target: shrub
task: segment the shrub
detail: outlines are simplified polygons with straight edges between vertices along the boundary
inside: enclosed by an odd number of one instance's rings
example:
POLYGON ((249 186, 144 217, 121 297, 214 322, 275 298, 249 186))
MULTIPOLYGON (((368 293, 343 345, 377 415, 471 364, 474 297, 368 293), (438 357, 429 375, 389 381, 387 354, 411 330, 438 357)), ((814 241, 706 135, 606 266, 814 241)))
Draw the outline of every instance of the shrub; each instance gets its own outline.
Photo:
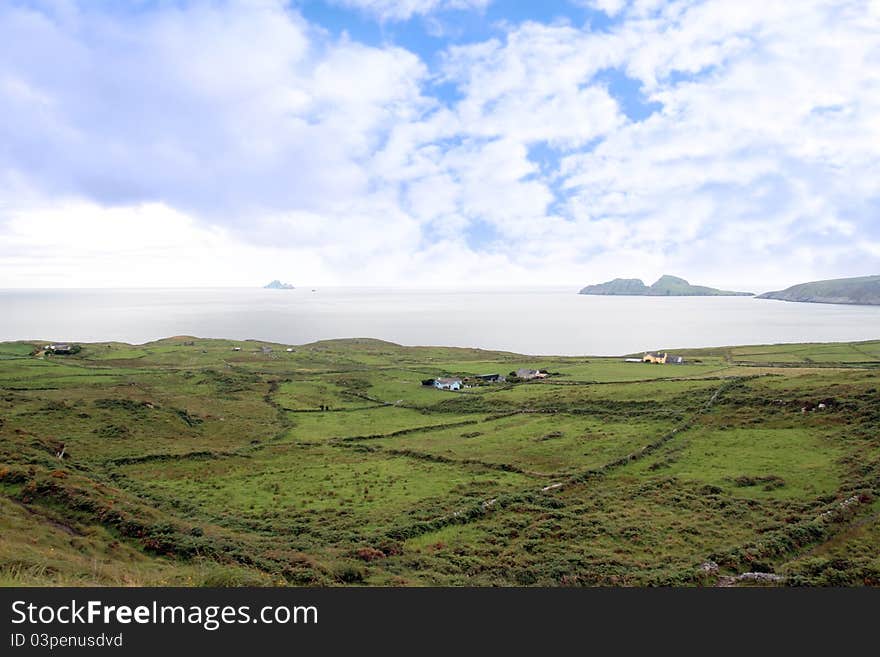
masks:
POLYGON ((355 550, 355 556, 360 560, 368 562, 385 558, 386 554, 381 550, 371 547, 363 547, 355 550))
POLYGON ((364 582, 366 572, 364 568, 355 564, 345 564, 337 569, 334 573, 335 579, 340 582, 347 584, 352 584, 364 582))
POLYGON ((204 576, 199 584, 204 587, 222 587, 226 588, 231 587, 264 586, 268 583, 265 578, 258 573, 245 569, 222 565, 212 565, 210 569, 204 576))
POLYGON ((130 436, 130 431, 126 426, 115 424, 108 424, 98 429, 94 430, 101 438, 108 439, 115 439, 126 438, 130 436))

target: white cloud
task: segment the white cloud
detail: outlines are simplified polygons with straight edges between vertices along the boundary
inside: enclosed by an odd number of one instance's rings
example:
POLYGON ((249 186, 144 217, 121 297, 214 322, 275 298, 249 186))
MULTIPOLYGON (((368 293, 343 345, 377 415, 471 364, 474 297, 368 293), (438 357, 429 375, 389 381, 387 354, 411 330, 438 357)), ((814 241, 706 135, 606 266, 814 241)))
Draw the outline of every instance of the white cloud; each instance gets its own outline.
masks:
POLYGON ((628 3, 628 0, 573 0, 574 4, 603 12, 612 17, 616 16, 622 12, 628 3))
POLYGON ((87 287, 142 286, 147 279, 157 286, 216 285, 235 285, 257 264, 266 257, 266 253, 248 245, 236 244, 223 229, 202 227, 190 218, 164 205, 152 204, 122 208, 104 208, 95 204, 75 201, 40 207, 31 207, 26 211, 13 213, 7 217, 0 263, 0 279, 5 287, 87 287))
POLYGON ((421 96, 419 85, 427 70, 415 55, 396 47, 371 48, 346 40, 331 40, 278 3, 196 3, 183 9, 149 12, 129 22, 101 14, 88 7, 63 14, 10 7, 0 8, 0 39, 9 55, 0 59, 0 101, 5 119, 0 127, 0 167, 12 169, 54 194, 81 195, 109 204, 160 201, 213 219, 244 220, 257 211, 275 212, 292 208, 320 209, 328 199, 350 198, 367 192, 370 184, 364 164, 389 128, 416 116, 432 102, 421 96))
POLYGON ((405 21, 416 15, 427 15, 438 11, 459 10, 484 10, 493 0, 330 0, 334 3, 363 11, 373 15, 383 21, 405 21))
POLYGON ((276 238, 259 243, 242 240, 236 231, 207 225, 162 203, 151 203, 109 208, 93 203, 64 199, 52 204, 37 206, 7 213, 0 255, 0 287, 166 287, 259 285, 279 277, 301 283, 344 284, 351 281, 339 272, 362 268, 375 278, 385 275, 389 260, 397 265, 395 254, 417 250, 419 241, 418 227, 407 217, 388 206, 382 226, 359 214, 357 208, 340 208, 340 214, 328 222, 327 217, 299 211, 266 217, 254 228, 276 238))
MULTIPOLYGON (((322 283, 421 284, 436 282, 430 263, 444 259, 444 282, 583 284, 617 276, 680 274, 718 287, 775 287, 805 279, 880 271, 880 153, 880 12, 877 4, 856 0, 807 0, 794 4, 733 0, 603 3, 601 9, 622 17, 609 31, 533 22, 503 26, 495 39, 447 48, 433 71, 414 54, 394 45, 370 46, 330 36, 279 2, 244 3, 229 0, 145 12, 135 23, 82 3, 40 11, 9 5, 0 8, 0 263, 1 285, 97 284, 122 265, 124 284, 253 284, 279 277, 322 283), (42 236, 64 226, 81 226, 84 239, 44 245, 42 236), (640 82, 643 98, 622 97, 609 81, 608 73, 640 82), (629 103, 651 101, 660 109, 641 122, 628 119, 629 103), (448 98, 431 96, 436 84, 455 90, 448 98)), ((362 1, 356 3, 389 21, 453 6, 438 0, 391 3, 362 1)))

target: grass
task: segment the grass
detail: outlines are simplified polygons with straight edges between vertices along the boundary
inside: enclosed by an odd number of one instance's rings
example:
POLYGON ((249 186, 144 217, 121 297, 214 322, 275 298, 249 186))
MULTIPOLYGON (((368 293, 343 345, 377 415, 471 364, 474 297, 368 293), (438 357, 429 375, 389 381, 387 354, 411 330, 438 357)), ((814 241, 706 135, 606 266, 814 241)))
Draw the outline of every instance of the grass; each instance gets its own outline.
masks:
POLYGON ((367 537, 389 531, 395 523, 405 519, 415 521, 455 511, 462 506, 523 487, 525 482, 521 475, 406 458, 330 447, 276 446, 253 455, 211 460, 186 459, 169 462, 154 461, 122 467, 122 474, 169 509, 173 508, 176 500, 185 499, 194 517, 210 517, 231 525, 243 519, 257 525, 268 524, 276 531, 334 534, 346 532, 367 537))
POLYGON ((807 429, 749 429, 736 427, 725 430, 701 430, 699 440, 682 441, 681 448, 669 456, 665 454, 631 466, 626 472, 646 477, 652 471, 661 471, 663 476, 720 487, 729 495, 753 498, 805 499, 834 493, 840 485, 841 473, 837 462, 843 455, 843 450, 831 440, 823 439, 818 432, 807 429))
POLYGON ((735 348, 730 351, 732 359, 739 362, 807 363, 880 363, 880 341, 842 344, 823 344, 781 345, 758 347, 743 347, 735 348))
POLYGON ((589 417, 558 415, 516 415, 466 426, 436 431, 425 431, 377 440, 370 444, 389 450, 430 454, 460 462, 475 461, 500 466, 511 466, 524 471, 558 475, 604 464, 635 450, 649 440, 670 430, 674 424, 668 421, 605 422, 589 417))
POLYGON ((477 422, 485 418, 485 414, 461 414, 451 417, 441 414, 400 407, 379 407, 359 410, 355 412, 309 413, 290 413, 288 416, 291 427, 286 436, 286 440, 304 442, 360 437, 380 436, 417 429, 428 430, 433 427, 444 427, 451 423, 458 424, 477 422))
POLYGON ((720 358, 709 356, 699 356, 701 362, 674 366, 648 366, 641 364, 624 362, 620 359, 593 359, 586 362, 568 365, 561 364, 552 370, 558 372, 565 377, 572 380, 603 383, 609 382, 632 381, 694 377, 719 374, 727 366, 720 358))
POLYGON ((142 345, 88 344, 75 356, 43 356, 37 342, 0 343, 0 585, 634 585, 712 585, 721 577, 755 569, 782 574, 789 583, 804 585, 877 584, 880 580, 880 437, 880 342, 735 347, 688 351, 686 366, 650 366, 611 358, 530 357, 475 349, 404 347, 376 340, 336 340, 296 346, 180 336, 142 345), (523 366, 550 371, 547 380, 478 385, 453 393, 422 385, 422 380, 445 375, 506 374, 523 366), (720 565, 719 575, 706 576, 698 567, 709 559, 720 565))

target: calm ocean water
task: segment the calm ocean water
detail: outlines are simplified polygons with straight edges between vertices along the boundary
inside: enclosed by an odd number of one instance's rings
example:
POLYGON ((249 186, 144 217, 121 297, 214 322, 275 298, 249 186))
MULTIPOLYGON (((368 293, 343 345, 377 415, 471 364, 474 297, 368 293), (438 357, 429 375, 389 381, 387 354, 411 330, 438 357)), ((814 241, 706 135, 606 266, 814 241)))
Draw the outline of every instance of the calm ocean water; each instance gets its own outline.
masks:
POLYGON ((409 345, 469 346, 541 355, 616 355, 650 349, 789 342, 862 340, 880 338, 880 307, 804 304, 733 297, 658 298, 581 296, 571 289, 495 290, 426 290, 359 288, 330 288, 283 290, 231 289, 0 290, 0 340, 34 339, 58 341, 119 341, 138 343, 175 335, 265 340, 294 344, 339 337, 373 337, 409 345))

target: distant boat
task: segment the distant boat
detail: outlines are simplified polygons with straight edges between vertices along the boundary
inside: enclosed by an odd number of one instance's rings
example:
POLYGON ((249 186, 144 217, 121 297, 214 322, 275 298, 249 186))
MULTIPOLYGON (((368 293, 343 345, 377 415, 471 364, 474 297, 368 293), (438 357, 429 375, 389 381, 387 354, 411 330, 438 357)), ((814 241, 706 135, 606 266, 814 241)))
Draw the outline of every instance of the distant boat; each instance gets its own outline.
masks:
POLYGON ((292 285, 287 283, 283 283, 277 279, 264 286, 264 289, 282 289, 289 290, 296 288, 292 285))

